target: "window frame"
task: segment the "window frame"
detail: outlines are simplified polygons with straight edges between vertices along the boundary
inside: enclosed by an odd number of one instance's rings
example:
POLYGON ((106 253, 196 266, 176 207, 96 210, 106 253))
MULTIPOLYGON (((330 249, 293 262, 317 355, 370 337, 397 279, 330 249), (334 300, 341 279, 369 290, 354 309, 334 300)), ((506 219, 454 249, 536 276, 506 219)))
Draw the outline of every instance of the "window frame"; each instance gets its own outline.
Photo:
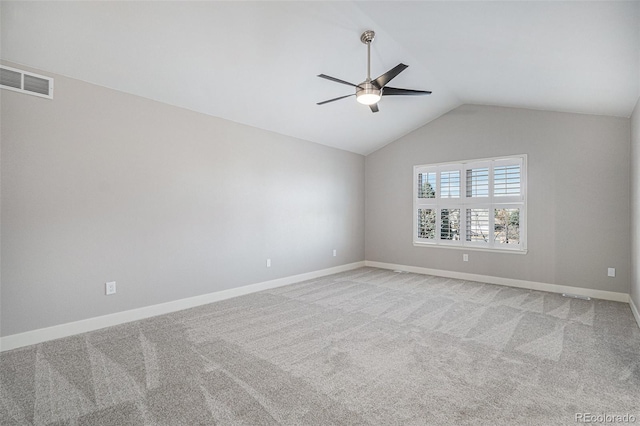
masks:
POLYGON ((515 155, 441 163, 418 165, 413 166, 413 245, 420 247, 434 247, 497 252, 504 253, 527 254, 527 154, 515 155), (495 241, 495 209, 506 209, 519 208, 519 244, 503 244, 495 241), (513 165, 520 165, 520 193, 516 195, 496 195, 495 168, 513 165), (467 209, 488 209, 489 227, 488 241, 467 241, 467 209), (488 168, 488 195, 472 197, 467 195, 467 170, 488 168), (460 209, 460 240, 441 239, 442 209, 460 209), (434 209, 436 218, 435 229, 434 239, 418 238, 418 209, 434 209), (459 198, 442 197, 441 172, 458 170, 460 174, 459 198), (435 198, 418 198, 418 178, 421 173, 435 173, 436 173, 435 198))

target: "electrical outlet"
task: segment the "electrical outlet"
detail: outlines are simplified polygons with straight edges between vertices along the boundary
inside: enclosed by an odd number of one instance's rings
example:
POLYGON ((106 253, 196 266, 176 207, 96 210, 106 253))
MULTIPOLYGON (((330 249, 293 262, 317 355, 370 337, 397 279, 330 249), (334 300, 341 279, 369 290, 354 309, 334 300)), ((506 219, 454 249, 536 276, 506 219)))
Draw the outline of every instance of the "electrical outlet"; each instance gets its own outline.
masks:
POLYGON ((106 295, 112 295, 116 293, 116 282, 114 281, 112 282, 107 282, 105 285, 105 291, 106 295))
POLYGON ((608 268, 608 273, 606 274, 610 277, 615 277, 615 268, 608 268))
POLYGON ((336 257, 337 255, 337 250, 335 249, 333 249, 333 257, 336 257))
POLYGON ((269 268, 271 267, 271 259, 266 259, 266 267, 269 268))
POLYGON ((468 262, 469 258, 468 259, 468 254, 463 254, 463 261, 468 262))

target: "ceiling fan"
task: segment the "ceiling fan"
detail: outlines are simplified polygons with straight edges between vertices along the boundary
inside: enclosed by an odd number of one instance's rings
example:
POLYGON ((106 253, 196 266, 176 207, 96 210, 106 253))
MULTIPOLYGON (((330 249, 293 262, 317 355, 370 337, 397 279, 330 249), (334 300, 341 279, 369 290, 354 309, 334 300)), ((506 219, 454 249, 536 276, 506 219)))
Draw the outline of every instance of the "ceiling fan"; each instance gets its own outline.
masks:
POLYGON ((379 111, 377 103, 384 96, 396 95, 405 96, 413 96, 428 95, 432 93, 431 91, 414 90, 397 88, 386 86, 389 82, 409 66, 401 63, 372 81, 370 77, 370 46, 375 36, 375 32, 371 30, 364 31, 360 38, 361 42, 367 45, 367 79, 358 85, 323 74, 319 74, 318 77, 339 83, 355 87, 356 89, 355 93, 316 103, 322 105, 355 95, 358 102, 369 106, 372 112, 374 113, 379 111))

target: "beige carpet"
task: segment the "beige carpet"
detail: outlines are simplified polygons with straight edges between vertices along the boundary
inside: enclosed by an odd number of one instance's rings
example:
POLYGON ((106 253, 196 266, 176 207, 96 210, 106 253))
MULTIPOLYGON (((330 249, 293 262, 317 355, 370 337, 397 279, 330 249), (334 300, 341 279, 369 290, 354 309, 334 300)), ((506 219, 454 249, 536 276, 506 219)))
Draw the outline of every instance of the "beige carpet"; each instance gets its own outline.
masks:
POLYGON ((158 317, 3 353, 0 357, 0 424, 5 425, 202 425, 225 424, 354 425, 361 424, 392 425, 503 424, 574 425, 576 413, 633 414, 640 423, 640 333, 627 304, 596 300, 586 301, 564 298, 559 295, 415 274, 400 274, 380 269, 364 268, 158 317))

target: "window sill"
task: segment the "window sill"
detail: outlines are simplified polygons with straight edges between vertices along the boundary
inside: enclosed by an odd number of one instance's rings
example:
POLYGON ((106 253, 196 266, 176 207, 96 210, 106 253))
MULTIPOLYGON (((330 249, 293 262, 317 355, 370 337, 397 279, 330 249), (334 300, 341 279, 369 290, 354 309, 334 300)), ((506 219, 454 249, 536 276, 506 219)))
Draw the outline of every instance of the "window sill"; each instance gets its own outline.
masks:
POLYGON ((479 251, 499 253, 523 255, 527 254, 528 250, 526 249, 506 249, 486 248, 474 246, 456 245, 443 244, 427 243, 421 243, 413 242, 413 246, 418 247, 440 248, 470 251, 479 251))

